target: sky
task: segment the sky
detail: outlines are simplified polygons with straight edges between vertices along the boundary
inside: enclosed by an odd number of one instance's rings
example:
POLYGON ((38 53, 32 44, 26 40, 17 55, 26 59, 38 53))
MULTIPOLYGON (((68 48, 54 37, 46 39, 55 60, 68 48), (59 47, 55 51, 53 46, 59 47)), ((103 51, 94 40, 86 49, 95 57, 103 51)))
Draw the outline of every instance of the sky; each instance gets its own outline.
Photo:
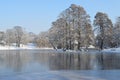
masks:
POLYGON ((74 4, 82 6, 86 10, 87 14, 89 14, 91 18, 91 21, 95 20, 94 19, 95 14, 98 12, 102 12, 107 13, 109 17, 113 22, 114 23, 117 17, 120 16, 120 0, 0 0, 0 31, 5 31, 6 29, 10 29, 14 27, 15 26, 22 26, 26 31, 31 32, 38 34, 41 32, 49 30, 50 26, 51 28, 51 23, 56 20, 61 12, 67 8, 72 4, 74 4))

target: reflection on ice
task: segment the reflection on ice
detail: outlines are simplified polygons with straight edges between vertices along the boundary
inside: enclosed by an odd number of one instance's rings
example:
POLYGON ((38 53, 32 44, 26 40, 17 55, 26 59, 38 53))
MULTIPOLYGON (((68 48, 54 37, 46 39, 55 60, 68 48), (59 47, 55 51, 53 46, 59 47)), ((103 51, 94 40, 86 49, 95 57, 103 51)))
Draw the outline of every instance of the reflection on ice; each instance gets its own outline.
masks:
POLYGON ((60 52, 58 53, 54 51, 35 50, 33 51, 24 50, 20 51, 21 50, 14 51, 15 50, 11 51, 1 51, 0 54, 0 76, 5 75, 13 75, 17 74, 34 73, 41 73, 51 71, 71 70, 75 71, 78 70, 91 70, 99 72, 99 70, 107 70, 120 69, 120 63, 119 65, 120 59, 120 54, 112 53, 93 53, 75 53, 69 52, 71 53, 64 53, 60 52))

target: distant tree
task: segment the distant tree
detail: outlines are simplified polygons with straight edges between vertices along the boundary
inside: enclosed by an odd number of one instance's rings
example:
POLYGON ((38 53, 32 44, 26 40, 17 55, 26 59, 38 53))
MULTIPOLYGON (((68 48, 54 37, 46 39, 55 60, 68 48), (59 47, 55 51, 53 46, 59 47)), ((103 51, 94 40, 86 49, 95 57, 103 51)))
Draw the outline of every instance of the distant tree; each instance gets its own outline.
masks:
POLYGON ((95 16, 94 24, 95 30, 97 33, 97 37, 98 35, 97 41, 99 45, 100 49, 102 49, 107 46, 109 47, 110 42, 111 44, 113 33, 113 28, 112 21, 109 19, 107 14, 106 13, 98 12, 95 16))
POLYGON ((35 40, 37 36, 35 33, 31 32, 28 33, 29 39, 29 43, 35 43, 35 40))
POLYGON ((11 46, 11 44, 16 43, 16 46, 19 47, 20 47, 20 44, 35 43, 35 41, 36 35, 33 33, 31 32, 27 33, 29 32, 25 31, 25 29, 24 29, 20 26, 15 26, 15 27, 11 29, 7 29, 5 33, 5 40, 3 41, 5 41, 7 45, 11 46))
POLYGON ((28 32, 27 33, 24 29, 23 32, 23 34, 21 38, 21 42, 22 44, 26 44, 30 42, 30 38, 28 32))
POLYGON ((19 47, 20 47, 20 46, 22 39, 24 33, 23 32, 23 28, 20 26, 16 26, 15 25, 14 30, 16 41, 16 46, 19 47))
POLYGON ((5 33, 2 31, 0 31, 0 44, 4 45, 5 33))
POLYGON ((38 34, 35 40, 36 45, 41 48, 46 47, 50 47, 50 45, 49 40, 47 34, 48 36, 47 32, 40 32, 42 33, 38 34))
POLYGON ((14 31, 13 29, 7 29, 5 34, 5 38, 6 44, 10 46, 12 43, 15 43, 15 39, 16 41, 14 31))

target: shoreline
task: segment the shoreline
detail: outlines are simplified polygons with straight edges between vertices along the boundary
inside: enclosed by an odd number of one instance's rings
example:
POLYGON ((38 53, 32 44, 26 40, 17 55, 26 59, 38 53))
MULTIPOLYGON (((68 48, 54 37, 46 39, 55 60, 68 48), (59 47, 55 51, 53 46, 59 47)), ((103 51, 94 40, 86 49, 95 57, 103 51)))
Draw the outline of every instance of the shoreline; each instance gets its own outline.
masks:
POLYGON ((21 47, 9 46, 0 46, 0 50, 39 50, 44 49, 42 50, 49 49, 54 49, 52 48, 48 48, 46 47, 40 48, 33 46, 29 46, 21 47))

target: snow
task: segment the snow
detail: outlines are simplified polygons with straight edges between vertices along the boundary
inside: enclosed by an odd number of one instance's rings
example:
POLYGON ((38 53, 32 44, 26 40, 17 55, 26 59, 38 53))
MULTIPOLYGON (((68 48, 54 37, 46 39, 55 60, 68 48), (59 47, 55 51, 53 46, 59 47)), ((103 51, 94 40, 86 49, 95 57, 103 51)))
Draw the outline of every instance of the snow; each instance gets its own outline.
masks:
POLYGON ((14 50, 19 49, 39 49, 34 47, 28 46, 19 47, 11 46, 0 46, 0 50, 12 50, 16 49, 14 50))
POLYGON ((95 48, 95 46, 91 45, 90 44, 88 48, 95 48))
POLYGON ((116 48, 111 48, 102 50, 102 52, 106 52, 115 53, 120 53, 120 47, 116 48))
POLYGON ((15 44, 12 44, 12 46, 8 46, 6 45, 4 46, 0 45, 0 50, 16 50, 29 49, 53 49, 51 48, 46 48, 48 47, 40 48, 36 47, 35 44, 31 43, 26 44, 28 45, 22 45, 24 44, 19 45, 22 47, 16 47, 15 44))

